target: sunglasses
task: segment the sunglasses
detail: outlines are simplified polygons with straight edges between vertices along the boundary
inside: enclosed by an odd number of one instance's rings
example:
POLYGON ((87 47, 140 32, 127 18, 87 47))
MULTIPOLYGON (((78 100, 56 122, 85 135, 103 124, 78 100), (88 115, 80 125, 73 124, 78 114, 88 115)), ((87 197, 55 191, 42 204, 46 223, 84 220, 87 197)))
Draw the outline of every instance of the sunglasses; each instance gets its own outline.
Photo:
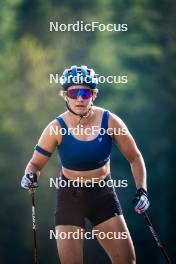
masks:
POLYGON ((79 95, 80 97, 81 95, 82 99, 89 99, 92 95, 92 91, 88 89, 80 88, 78 89, 71 89, 66 92, 66 94, 69 98, 73 99, 77 99, 79 95))

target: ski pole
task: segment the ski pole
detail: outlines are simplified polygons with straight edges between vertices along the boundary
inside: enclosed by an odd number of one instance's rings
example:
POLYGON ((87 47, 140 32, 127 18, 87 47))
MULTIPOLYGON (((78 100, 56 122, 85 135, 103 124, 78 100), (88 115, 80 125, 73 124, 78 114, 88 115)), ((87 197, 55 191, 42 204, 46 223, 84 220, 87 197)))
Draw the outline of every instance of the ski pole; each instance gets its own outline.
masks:
POLYGON ((171 261, 166 251, 159 238, 159 237, 154 229, 154 228, 148 215, 146 212, 141 213, 143 214, 144 218, 145 219, 150 230, 152 234, 154 239, 155 239, 156 243, 165 259, 167 264, 171 264, 171 261))
POLYGON ((37 237, 36 224, 36 220, 35 205, 35 192, 34 188, 30 188, 29 190, 30 198, 31 196, 32 208, 32 226, 33 232, 34 248, 34 264, 39 264, 38 257, 38 250, 37 237))

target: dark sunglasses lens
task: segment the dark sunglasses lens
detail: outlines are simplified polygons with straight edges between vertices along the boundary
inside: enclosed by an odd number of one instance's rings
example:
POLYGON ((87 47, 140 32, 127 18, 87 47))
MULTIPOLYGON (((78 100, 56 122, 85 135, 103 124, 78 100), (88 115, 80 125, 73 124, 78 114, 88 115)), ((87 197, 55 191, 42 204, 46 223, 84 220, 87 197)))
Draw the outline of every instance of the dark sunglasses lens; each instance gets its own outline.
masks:
POLYGON ((80 95, 81 95, 83 99, 89 99, 91 96, 91 91, 87 89, 81 89, 80 91, 80 95))
POLYGON ((71 98, 72 99, 77 99, 78 96, 80 96, 84 99, 89 99, 91 96, 91 91, 87 89, 71 89, 67 91, 67 96, 71 98))
POLYGON ((72 99, 77 99, 77 89, 72 89, 67 91, 67 96, 71 98, 72 99))

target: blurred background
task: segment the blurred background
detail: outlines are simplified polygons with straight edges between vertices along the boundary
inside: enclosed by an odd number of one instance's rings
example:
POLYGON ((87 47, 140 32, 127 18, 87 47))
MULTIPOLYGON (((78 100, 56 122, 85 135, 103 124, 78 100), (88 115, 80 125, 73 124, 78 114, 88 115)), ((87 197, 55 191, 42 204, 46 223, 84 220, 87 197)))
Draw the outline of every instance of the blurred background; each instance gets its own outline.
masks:
MULTIPOLYGON (((0 147, 1 152, 0 161, 1 182, 0 187, 1 212, 0 223, 0 263, 4 264, 19 263, 31 264, 33 260, 33 249, 30 196, 20 188, 20 182, 23 175, 25 166, 31 157, 35 145, 42 131, 48 123, 65 110, 64 102, 57 94, 60 88, 58 84, 48 82, 50 73, 61 75, 64 69, 73 65, 87 65, 93 68, 99 75, 128 75, 128 84, 99 84, 99 94, 95 105, 106 108, 120 116, 124 121, 133 135, 145 159, 148 175, 148 188, 151 205, 149 212, 154 225, 169 253, 174 260, 176 253, 176 223, 175 188, 176 184, 175 165, 176 105, 175 100, 176 88, 176 47, 174 26, 176 26, 176 2, 172 0, 117 0, 88 0, 8 0, 1 1, 0 20, 0 147), (61 23, 75 23, 79 20, 88 23, 94 21, 106 24, 111 23, 117 24, 122 23, 128 24, 128 32, 49 32, 49 21, 57 21, 61 23)), ((113 147, 111 166, 113 179, 128 179, 128 188, 118 188, 117 192, 123 208, 125 218, 132 236, 136 251, 137 263, 142 264, 154 263, 159 264, 165 263, 142 217, 134 213, 131 200, 136 192, 129 165, 117 148, 113 147)), ((54 228, 55 188, 49 188, 49 178, 57 176, 61 167, 55 153, 41 174, 40 187, 36 193, 37 221, 41 264, 59 263, 57 253, 55 240, 49 240, 49 230, 54 228)), ((110 263, 109 259, 96 240, 85 241, 84 250, 85 264, 95 263, 102 264, 110 263)))

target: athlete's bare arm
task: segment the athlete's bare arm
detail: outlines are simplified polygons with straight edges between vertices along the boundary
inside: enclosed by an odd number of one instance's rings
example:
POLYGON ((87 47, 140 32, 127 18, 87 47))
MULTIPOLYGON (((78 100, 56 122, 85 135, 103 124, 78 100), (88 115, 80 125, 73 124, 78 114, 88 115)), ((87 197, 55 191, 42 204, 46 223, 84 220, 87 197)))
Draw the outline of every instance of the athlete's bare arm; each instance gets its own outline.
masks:
MULTIPOLYGON (((42 134, 39 139, 38 144, 40 147, 47 151, 51 153, 53 153, 55 149, 57 144, 60 144, 61 141, 60 126, 58 122, 54 120, 45 128, 42 134)), ((25 170, 25 174, 32 172, 33 173, 39 171, 41 171, 44 166, 45 166, 49 159, 50 158, 42 154, 35 150, 31 159, 27 165, 25 170)))
POLYGON ((114 140, 117 145, 122 153, 129 162, 131 167, 132 172, 135 182, 137 189, 142 188, 146 190, 147 190, 146 177, 146 170, 144 161, 142 156, 133 138, 128 129, 122 120, 114 114, 111 113, 110 116, 109 123, 109 127, 114 128, 112 129, 117 129, 117 135, 113 135, 114 140))

